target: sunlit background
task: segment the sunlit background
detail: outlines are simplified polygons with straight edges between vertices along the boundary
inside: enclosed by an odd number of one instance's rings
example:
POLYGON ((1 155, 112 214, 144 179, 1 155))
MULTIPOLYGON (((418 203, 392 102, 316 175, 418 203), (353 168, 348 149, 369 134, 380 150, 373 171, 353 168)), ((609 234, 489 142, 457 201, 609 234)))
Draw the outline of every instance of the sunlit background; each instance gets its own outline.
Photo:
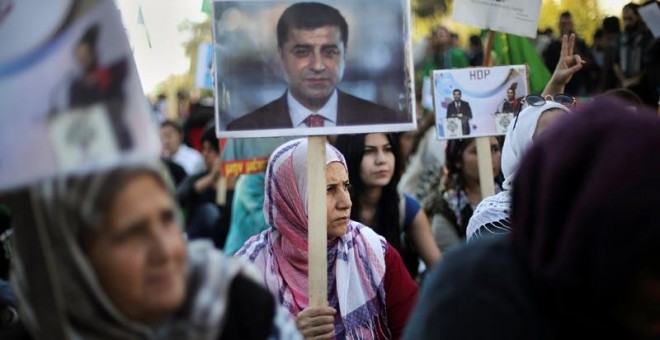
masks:
MULTIPOLYGON (((132 48, 144 91, 151 96, 162 93, 170 96, 183 89, 192 89, 198 45, 203 42, 211 42, 212 36, 208 11, 210 7, 205 6, 202 0, 116 0, 122 15, 132 48)), ((563 0, 544 0, 539 21, 539 29, 553 28, 556 34, 558 15, 565 10, 570 10, 574 16, 577 33, 590 44, 593 33, 601 23, 604 17, 612 15, 620 17, 621 9, 629 0, 589 0, 585 1, 563 0)), ((438 5, 439 1, 419 0, 411 0, 413 8, 418 9, 413 19, 413 43, 421 40, 433 25, 442 24, 459 34, 461 41, 461 47, 466 47, 469 34, 478 33, 477 29, 456 23, 451 20, 452 1, 447 1, 446 12, 438 5)))

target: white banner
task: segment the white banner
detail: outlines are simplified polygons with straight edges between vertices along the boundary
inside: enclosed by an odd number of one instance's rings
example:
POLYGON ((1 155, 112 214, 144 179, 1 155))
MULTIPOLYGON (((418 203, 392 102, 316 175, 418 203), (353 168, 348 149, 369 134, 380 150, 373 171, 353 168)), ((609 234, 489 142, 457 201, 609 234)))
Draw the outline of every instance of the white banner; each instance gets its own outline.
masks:
POLYGON ((540 9, 542 0, 462 0, 454 2, 454 8, 453 19, 466 24, 496 31, 534 38, 536 37, 540 9))
POLYGON ((155 125, 151 119, 147 100, 143 94, 119 12, 112 0, 90 1, 83 11, 76 11, 71 1, 58 0, 62 10, 46 12, 41 1, 9 1, 13 6, 5 7, 8 25, 0 25, 0 37, 16 36, 12 39, 3 40, 0 55, 0 191, 24 186, 40 179, 67 174, 88 172, 126 162, 158 158, 160 143, 155 125), (23 35, 16 32, 31 32, 37 24, 39 34, 23 35))

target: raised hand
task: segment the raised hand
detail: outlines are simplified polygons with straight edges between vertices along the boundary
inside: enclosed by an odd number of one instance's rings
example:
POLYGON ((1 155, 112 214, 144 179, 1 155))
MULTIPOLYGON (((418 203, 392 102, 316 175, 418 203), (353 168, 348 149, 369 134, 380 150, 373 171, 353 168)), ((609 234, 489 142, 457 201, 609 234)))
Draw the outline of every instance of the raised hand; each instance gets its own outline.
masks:
POLYGON ((542 93, 543 96, 559 93, 563 93, 565 85, 570 81, 574 74, 581 70, 585 63, 580 56, 574 53, 574 49, 576 38, 575 34, 573 32, 570 36, 564 35, 562 38, 561 54, 551 79, 542 93))

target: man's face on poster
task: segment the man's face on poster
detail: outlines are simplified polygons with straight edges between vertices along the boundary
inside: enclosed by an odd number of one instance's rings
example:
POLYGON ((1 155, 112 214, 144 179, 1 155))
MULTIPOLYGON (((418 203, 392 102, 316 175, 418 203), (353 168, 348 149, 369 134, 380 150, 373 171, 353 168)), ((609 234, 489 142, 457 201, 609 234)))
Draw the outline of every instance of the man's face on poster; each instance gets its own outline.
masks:
POLYGON ((454 91, 453 93, 454 101, 456 101, 457 102, 461 100, 461 92, 457 91, 454 91))
POLYGON ((324 26, 316 29, 292 29, 288 32, 286 41, 279 50, 280 55, 285 73, 285 77, 292 95, 303 105, 311 109, 317 109, 323 106, 332 93, 337 83, 341 81, 345 66, 345 46, 341 39, 341 34, 338 26, 324 26))

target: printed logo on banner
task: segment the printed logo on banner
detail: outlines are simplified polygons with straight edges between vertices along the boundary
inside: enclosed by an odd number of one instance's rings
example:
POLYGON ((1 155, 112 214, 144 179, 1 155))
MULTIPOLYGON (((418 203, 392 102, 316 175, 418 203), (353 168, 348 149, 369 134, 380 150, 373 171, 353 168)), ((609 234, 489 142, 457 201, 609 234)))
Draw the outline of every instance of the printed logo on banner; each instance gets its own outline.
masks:
POLYGON ((59 168, 63 170, 70 170, 75 169, 77 165, 110 156, 117 153, 117 144, 114 137, 107 111, 103 105, 97 104, 86 108, 78 109, 58 115, 50 121, 49 128, 51 141, 56 153, 59 168))
POLYGON ((496 113, 495 115, 496 127, 496 132, 499 134, 506 134, 509 125, 513 118, 514 114, 512 113, 496 113))
POLYGON ((459 138, 463 137, 461 118, 446 118, 444 121, 444 126, 446 127, 445 132, 446 132, 445 137, 452 138, 459 138))

